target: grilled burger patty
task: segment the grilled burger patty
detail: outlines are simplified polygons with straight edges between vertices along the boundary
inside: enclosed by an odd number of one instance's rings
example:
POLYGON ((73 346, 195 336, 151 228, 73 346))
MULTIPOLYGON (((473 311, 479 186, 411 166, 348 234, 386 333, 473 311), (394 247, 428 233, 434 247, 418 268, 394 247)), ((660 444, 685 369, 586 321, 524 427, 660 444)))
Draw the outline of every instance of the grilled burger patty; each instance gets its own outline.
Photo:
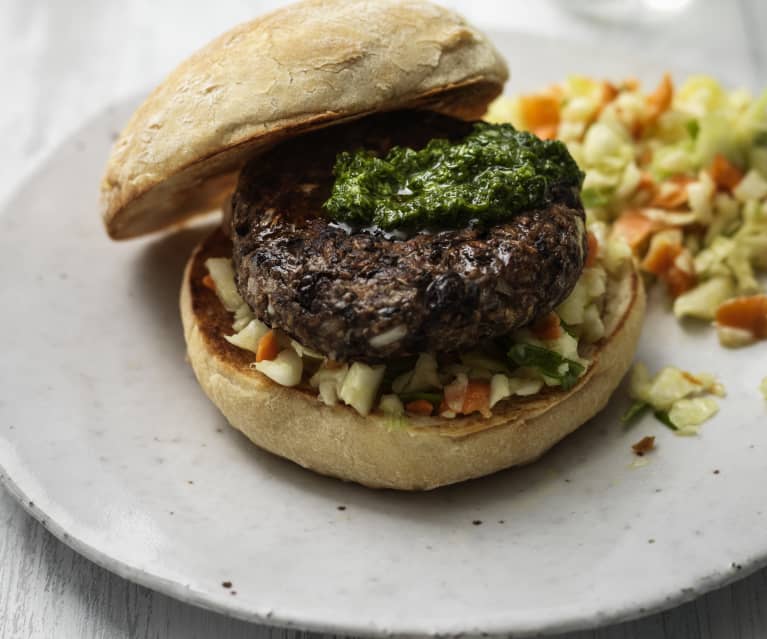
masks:
POLYGON ((486 229, 468 228, 419 233, 403 239, 375 229, 349 229, 336 224, 323 215, 322 204, 328 199, 333 182, 332 168, 338 151, 366 148, 383 153, 395 145, 421 148, 433 137, 463 138, 471 129, 470 123, 426 112, 403 112, 377 115, 313 133, 283 143, 245 165, 231 201, 231 232, 237 288, 260 320, 285 332, 304 345, 339 361, 378 361, 427 351, 442 352, 463 351, 525 325, 556 307, 570 293, 582 270, 586 253, 583 210, 576 191, 570 188, 559 189, 550 208, 517 214, 507 223, 486 229))

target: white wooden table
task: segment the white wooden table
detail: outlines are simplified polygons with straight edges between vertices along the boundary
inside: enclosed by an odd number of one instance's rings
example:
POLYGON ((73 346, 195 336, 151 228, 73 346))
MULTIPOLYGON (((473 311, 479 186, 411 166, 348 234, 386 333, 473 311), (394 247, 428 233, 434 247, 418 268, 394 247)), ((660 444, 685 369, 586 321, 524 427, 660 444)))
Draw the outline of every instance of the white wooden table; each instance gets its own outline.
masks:
MULTIPOLYGON (((234 24, 281 3, 277 0, 218 0, 212 3, 192 3, 181 0, 70 0, 53 3, 45 0, 1 0, 0 5, 0 59, 3 97, 0 112, 0 136, 5 150, 0 158, 0 202, 5 201, 19 181, 77 125, 112 101, 135 94, 153 83, 197 46, 234 24)), ((302 634, 247 624, 183 604, 114 576, 71 551, 36 523, 0 488, 0 639, 137 637, 175 639, 295 636, 302 634)), ((483 26, 514 29, 623 49, 661 61, 673 58, 678 66, 767 87, 767 5, 763 0, 696 0, 683 14, 647 25, 624 25, 576 19, 553 4, 520 0, 454 0, 447 2, 483 26)), ((559 639, 678 638, 744 639, 767 637, 767 570, 671 611, 616 626, 564 636, 559 639)))

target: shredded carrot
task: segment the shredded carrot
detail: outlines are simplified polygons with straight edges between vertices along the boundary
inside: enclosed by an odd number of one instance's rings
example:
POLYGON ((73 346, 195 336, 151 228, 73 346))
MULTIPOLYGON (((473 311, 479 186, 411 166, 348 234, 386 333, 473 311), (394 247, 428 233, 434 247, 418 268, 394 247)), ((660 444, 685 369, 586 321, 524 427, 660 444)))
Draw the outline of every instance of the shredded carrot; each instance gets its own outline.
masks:
POLYGON ((420 399, 409 402, 405 405, 406 410, 411 413, 424 416, 431 416, 433 411, 433 405, 428 400, 420 399))
POLYGON ((466 390, 462 412, 467 415, 477 411, 483 414, 489 414, 490 385, 487 381, 479 380, 469 380, 466 390))
POLYGON ((556 138, 558 130, 558 124, 547 125, 539 126, 531 130, 532 133, 538 137, 545 140, 552 140, 556 138))
POLYGON ((683 186, 687 186, 692 183, 696 181, 696 179, 689 175, 681 174, 677 174, 668 178, 667 181, 677 185, 683 186))
POLYGON ((666 284, 667 291, 671 297, 675 298, 694 287, 697 282, 691 255, 687 249, 681 245, 681 233, 676 237, 674 233, 670 237, 661 235, 654 236, 650 244, 649 250, 640 264, 642 270, 653 274, 666 284))
POLYGON ((520 98, 520 110, 522 118, 526 127, 532 131, 545 127, 558 126, 560 119, 560 100, 557 96, 548 94, 534 94, 532 95, 524 96, 520 98))
POLYGON ((590 230, 587 234, 588 246, 587 254, 585 264, 586 267, 593 267, 596 263, 596 261, 599 255, 599 244, 598 240, 594 234, 590 230))
POLYGON ((663 242, 651 247, 650 250, 641 263, 641 269, 660 277, 664 277, 674 265, 674 262, 684 248, 679 244, 675 244, 663 242))
MULTIPOLYGON (((653 156, 653 151, 651 147, 645 147, 640 154, 638 158, 638 164, 640 167, 644 167, 648 165, 652 162, 653 156)), ((644 172, 642 175, 642 179, 649 178, 649 183, 652 184, 654 183, 652 178, 649 173, 644 172)), ((641 179, 640 184, 641 186, 641 179)))
POLYGON ((641 171, 635 194, 635 204, 643 206, 648 205, 649 203, 654 197, 657 191, 658 187, 652 175, 647 171, 641 171))
POLYGON ((730 191, 735 188, 742 179, 744 174, 738 167, 729 162, 726 157, 721 154, 717 154, 714 158, 708 172, 717 186, 721 189, 730 191))
POLYGON ((274 330, 271 330, 262 336, 258 342, 256 356, 256 362, 260 362, 266 360, 274 360, 277 356, 279 352, 279 348, 277 336, 274 330))
POLYGON ((688 193, 687 186, 695 180, 689 176, 679 175, 671 178, 663 184, 668 185, 658 190, 651 201, 650 206, 659 208, 670 209, 675 209, 685 204, 688 200, 688 193))
POLYGON ((619 94, 619 89, 611 83, 607 81, 602 81, 602 90, 601 103, 603 107, 613 101, 619 94))
POLYGON ((657 188, 657 185, 651 173, 647 171, 642 171, 640 175, 640 179, 637 186, 637 189, 647 191, 653 194, 657 188))
POLYGON ((698 378, 690 373, 686 371, 682 371, 682 377, 686 379, 688 381, 694 384, 701 386, 703 386, 703 382, 698 378))
POLYGON ((669 73, 665 73, 655 91, 647 96, 648 113, 647 122, 652 123, 656 122, 663 113, 668 110, 671 105, 673 97, 673 84, 669 73))
POLYGON ((673 264, 665 273, 662 278, 665 283, 670 296, 675 299, 675 298, 693 288, 697 284, 697 279, 695 275, 679 268, 673 264))
POLYGON ((548 314, 536 320, 530 327, 531 332, 534 337, 543 340, 553 340, 559 338, 562 334, 562 330, 559 316, 553 311, 548 314))
POLYGON ((640 81, 634 76, 625 78, 620 85, 625 89, 629 91, 635 91, 639 89, 641 85, 640 81))
POLYGON ((652 220, 643 215, 639 209, 630 209, 623 212, 615 222, 612 229, 612 233, 617 236, 622 237, 628 244, 634 253, 638 253, 641 248, 653 233, 663 228, 663 224, 655 220, 652 220))
POLYGON ((758 339, 767 338, 767 295, 760 295, 740 297, 726 301, 717 308, 715 316, 718 325, 750 331, 758 339))
POLYGON ((215 282, 209 273, 202 278, 202 284, 207 288, 215 292, 216 290, 215 282))
POLYGON ((637 120, 630 127, 630 133, 632 138, 636 141, 640 140, 644 134, 645 128, 645 123, 637 120))

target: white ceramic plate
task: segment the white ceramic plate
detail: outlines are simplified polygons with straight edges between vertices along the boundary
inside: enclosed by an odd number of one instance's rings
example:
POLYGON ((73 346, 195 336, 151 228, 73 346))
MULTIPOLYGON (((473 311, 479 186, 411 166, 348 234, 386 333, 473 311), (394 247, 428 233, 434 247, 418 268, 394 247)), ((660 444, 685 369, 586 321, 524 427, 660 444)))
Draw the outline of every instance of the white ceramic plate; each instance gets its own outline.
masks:
MULTIPOLYGON (((593 626, 679 603, 760 567, 767 557, 764 486, 767 482, 767 408, 756 387, 767 370, 764 345, 736 352, 720 350, 710 329, 685 333, 657 303, 652 307, 639 354, 653 369, 668 363, 717 373, 730 390, 719 415, 704 426, 700 438, 679 439, 649 417, 626 433, 617 420, 627 403, 623 388, 606 411, 535 465, 428 494, 375 492, 321 477, 255 449, 229 427, 202 395, 186 362, 176 300, 182 265, 201 231, 189 229, 172 235, 120 244, 110 243, 99 225, 96 188, 111 139, 135 105, 131 102, 107 111, 72 136, 19 191, 0 216, 0 336, 0 478, 33 515, 69 545, 116 573, 186 601, 254 621, 352 633, 538 633, 593 626), (633 468, 630 444, 647 434, 657 435, 659 446, 645 467, 633 468)), ((638 69, 614 57, 568 48, 518 34, 498 40, 516 68, 514 88, 528 89, 577 71, 616 77, 630 72, 656 81, 657 69, 638 69)))

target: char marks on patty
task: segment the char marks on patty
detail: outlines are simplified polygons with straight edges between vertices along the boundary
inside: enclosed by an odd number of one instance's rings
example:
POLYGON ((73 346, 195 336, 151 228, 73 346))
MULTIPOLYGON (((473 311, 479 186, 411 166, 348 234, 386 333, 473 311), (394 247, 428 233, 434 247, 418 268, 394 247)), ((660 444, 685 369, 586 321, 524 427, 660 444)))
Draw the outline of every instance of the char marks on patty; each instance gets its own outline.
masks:
POLYGON ((442 352, 461 351, 525 325, 554 308, 569 294, 581 273, 586 252, 583 210, 576 192, 562 188, 549 208, 517 214, 507 223, 493 227, 444 230, 398 239, 381 232, 344 229, 323 216, 322 204, 328 199, 333 181, 332 170, 337 152, 365 147, 382 153, 395 145, 421 148, 433 137, 462 138, 472 129, 469 123, 427 112, 402 112, 372 116, 293 139, 250 161, 244 168, 231 203, 231 232, 238 289, 260 320, 282 330, 306 346, 340 361, 379 361, 427 351, 442 352))

